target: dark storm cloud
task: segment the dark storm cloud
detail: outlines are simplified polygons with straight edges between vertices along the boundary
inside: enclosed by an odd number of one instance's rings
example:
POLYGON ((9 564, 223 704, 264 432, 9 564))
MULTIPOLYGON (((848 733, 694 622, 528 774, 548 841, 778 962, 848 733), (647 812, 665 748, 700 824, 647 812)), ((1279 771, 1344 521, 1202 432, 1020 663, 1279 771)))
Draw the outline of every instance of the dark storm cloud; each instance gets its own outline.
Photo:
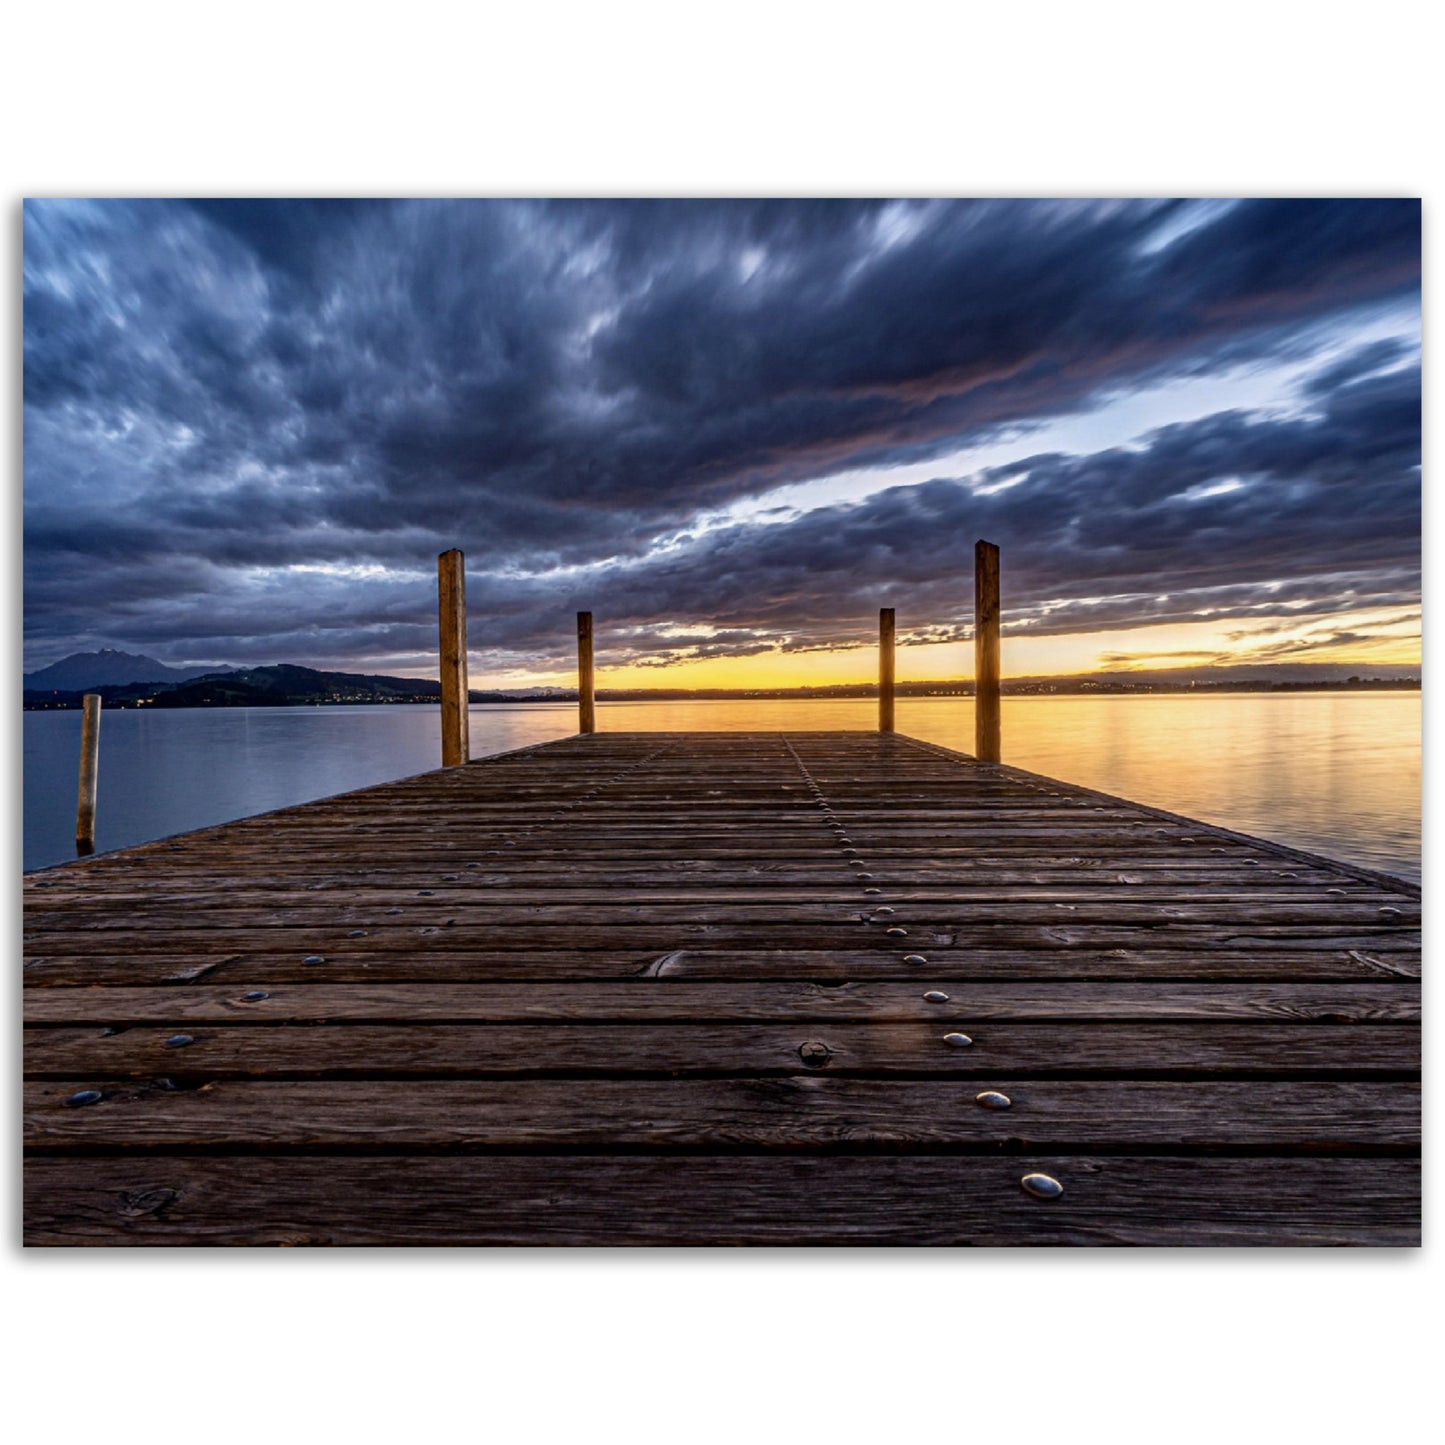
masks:
POLYGON ((1308 382, 1305 390, 1312 395, 1327 397, 1344 385, 1390 368, 1409 356, 1409 348, 1398 339, 1385 339, 1355 348, 1335 363, 1315 373, 1308 382))
POLYGON ((747 635, 692 646, 750 648, 829 618, 845 638, 848 611, 906 584, 933 624, 958 612, 949 588, 971 537, 993 529, 1010 547, 1020 600, 1100 589, 1243 585, 1281 570, 1378 569, 1407 510, 1398 477, 1418 460, 1418 419, 1388 343, 1315 378, 1317 415, 1275 425, 1238 413, 1157 433, 1144 451, 1034 458, 991 480, 1018 483, 988 498, 946 481, 780 524, 722 529, 669 550, 658 545, 710 509, 834 470, 922 459, 1095 404, 1103 393, 1310 349, 1316 327, 1355 308, 1410 298, 1419 284, 1419 206, 1412 202, 1249 201, 1197 211, 1175 202, 126 202, 28 204, 25 235, 26 609, 31 651, 40 662, 92 640, 151 644, 173 657, 344 661, 361 649, 397 657, 428 647, 427 573, 436 550, 460 544, 496 645, 528 655, 587 590, 603 590, 634 623, 742 618, 747 635), (1180 491, 1234 475, 1249 479, 1243 491, 1181 502, 1180 491), (310 566, 353 570, 268 576, 253 569, 310 566), (59 579, 80 569, 89 581, 82 600, 59 579))
POLYGON ((950 641, 969 636, 972 539, 985 535, 1004 549, 1004 601, 1013 635, 1096 631, 1125 625, 1395 606, 1418 599, 1420 555, 1420 371, 1413 367, 1339 385, 1314 414, 1282 419, 1232 411, 1158 429, 1141 445, 1082 456, 1041 455, 961 481, 944 479, 890 489, 856 505, 818 508, 784 524, 741 525, 705 535, 677 555, 608 578, 605 596, 621 627, 647 616, 696 620, 779 633, 786 647, 827 639, 840 646, 871 644, 878 606, 896 606, 919 641, 950 641))

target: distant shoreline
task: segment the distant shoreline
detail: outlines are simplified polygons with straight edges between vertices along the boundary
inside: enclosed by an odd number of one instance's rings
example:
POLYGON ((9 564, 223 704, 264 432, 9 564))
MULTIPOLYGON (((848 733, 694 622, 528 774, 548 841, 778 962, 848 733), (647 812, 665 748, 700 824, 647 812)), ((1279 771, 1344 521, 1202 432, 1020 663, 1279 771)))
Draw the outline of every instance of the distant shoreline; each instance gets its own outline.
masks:
MULTIPOLYGON (((1360 678, 1343 681, 1246 681, 1178 683, 1106 681, 1063 679, 1003 681, 1004 696, 1125 696, 1257 694, 1420 692, 1421 680, 1360 678)), ((876 699, 877 689, 873 683, 787 689, 597 689, 598 703, 721 701, 842 701, 876 699)), ((178 705, 155 698, 107 697, 108 688, 98 687, 105 708, 139 710, 208 710, 232 707, 439 706, 439 695, 422 695, 401 697, 274 695, 261 699, 198 701, 178 705)), ((506 706, 577 703, 576 692, 553 692, 512 696, 472 690, 469 706, 506 706)), ((974 696, 972 684, 901 684, 895 689, 898 698, 949 698, 974 696)), ((57 692, 48 695, 26 694, 23 711, 78 711, 83 692, 57 692)))

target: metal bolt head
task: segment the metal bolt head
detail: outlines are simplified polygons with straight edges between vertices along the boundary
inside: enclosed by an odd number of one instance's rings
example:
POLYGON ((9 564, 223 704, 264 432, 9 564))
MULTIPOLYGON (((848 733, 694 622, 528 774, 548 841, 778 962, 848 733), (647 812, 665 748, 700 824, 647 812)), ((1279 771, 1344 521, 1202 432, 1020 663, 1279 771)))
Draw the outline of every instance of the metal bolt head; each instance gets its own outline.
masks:
POLYGON ((973 1039, 965 1033, 954 1032, 944 1035, 943 1040, 948 1046, 959 1048, 972 1047, 973 1039))
POLYGON ((948 1002, 950 997, 947 993, 940 990, 929 990, 922 995, 923 999, 928 1002, 938 1004, 948 1002))
POLYGON ((77 1108, 95 1104, 101 1101, 103 1095, 99 1090, 88 1089, 76 1092, 64 1100, 64 1106, 70 1108, 77 1108))
POLYGON ((171 1049, 187 1047, 195 1042, 193 1036, 183 1033, 179 1033, 166 1038, 163 1042, 163 1046, 171 1049))
POLYGON ((907 965, 918 966, 926 965, 928 961, 924 956, 916 954, 905 955, 902 961, 907 965))
POLYGON ((1060 1197, 1064 1191, 1061 1183, 1051 1176, 1038 1172, 1025 1175, 1020 1182, 1025 1191, 1040 1199, 1054 1199, 1060 1197))
POLYGON ((799 1046, 798 1051, 799 1055, 805 1065, 812 1068, 822 1067, 831 1056, 831 1049, 822 1041, 808 1041, 799 1046))
POLYGON ((989 1090, 976 1094, 976 1102, 980 1107, 991 1110, 1004 1110, 1011 1107, 1011 1099, 1005 1094, 998 1091, 989 1090))
POLYGON ((243 1000, 250 1002, 262 1001, 270 996, 266 990, 254 989, 243 994, 243 1000))

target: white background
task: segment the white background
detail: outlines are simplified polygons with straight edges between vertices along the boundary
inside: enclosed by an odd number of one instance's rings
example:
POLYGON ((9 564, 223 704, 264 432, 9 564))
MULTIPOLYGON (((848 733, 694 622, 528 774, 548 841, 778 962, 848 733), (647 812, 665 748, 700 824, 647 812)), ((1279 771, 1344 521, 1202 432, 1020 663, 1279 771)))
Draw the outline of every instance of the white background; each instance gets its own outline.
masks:
MULTIPOLYGON (((1426 195, 1427 265, 1434 262, 1431 183, 1438 175, 1438 47, 1420 3, 1294 3, 941 5, 552 3, 494 9, 484 4, 35 4, 6 20, 3 106, 8 400, 10 676, 19 679, 19 198, 30 194, 475 194, 1426 195)), ((1423 1335, 1441 1288, 1438 1251, 845 1252, 21 1252, 18 1151, 12 1132, 7 1164, 0 1419, 23 1442, 322 1441, 923 1441, 1375 1441, 1427 1427, 1440 1366, 1423 1335)), ((19 709, 13 711, 7 782, 19 787, 19 709)), ((5 1030, 13 1130, 18 1026, 5 1030)), ((6 811, 18 876, 18 806, 6 811)))

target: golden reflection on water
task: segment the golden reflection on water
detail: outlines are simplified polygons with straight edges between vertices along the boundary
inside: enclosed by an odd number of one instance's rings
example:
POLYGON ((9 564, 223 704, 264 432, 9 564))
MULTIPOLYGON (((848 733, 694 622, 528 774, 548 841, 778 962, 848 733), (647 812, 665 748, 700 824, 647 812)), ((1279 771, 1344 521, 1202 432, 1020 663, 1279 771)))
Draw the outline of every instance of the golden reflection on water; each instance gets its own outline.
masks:
MULTIPOLYGON (((1420 878, 1420 693, 1313 693, 1022 697, 1003 700, 1003 762, 1119 796, 1413 879, 1420 878)), ((868 729, 876 726, 876 700, 837 701, 740 700, 599 704, 600 730, 805 730, 868 729)), ((973 706, 970 698, 897 699, 897 731, 970 753, 973 745, 973 706)))
MULTIPOLYGON (((1403 876, 1420 877, 1420 694, 1405 692, 1005 698, 1003 705, 1003 761, 1057 778, 1403 876)), ((437 707, 344 706, 319 708, 107 710, 102 734, 97 846, 112 849, 436 768, 440 761, 437 707)), ((607 730, 823 730, 876 728, 876 699, 833 702, 742 700, 598 705, 598 727, 607 730)), ((24 867, 39 867, 73 858, 78 712, 24 714, 24 867)), ((470 708, 473 758, 571 735, 578 724, 575 704, 523 704, 470 708)), ((898 699, 899 731, 966 752, 973 748, 971 698, 898 699)))

